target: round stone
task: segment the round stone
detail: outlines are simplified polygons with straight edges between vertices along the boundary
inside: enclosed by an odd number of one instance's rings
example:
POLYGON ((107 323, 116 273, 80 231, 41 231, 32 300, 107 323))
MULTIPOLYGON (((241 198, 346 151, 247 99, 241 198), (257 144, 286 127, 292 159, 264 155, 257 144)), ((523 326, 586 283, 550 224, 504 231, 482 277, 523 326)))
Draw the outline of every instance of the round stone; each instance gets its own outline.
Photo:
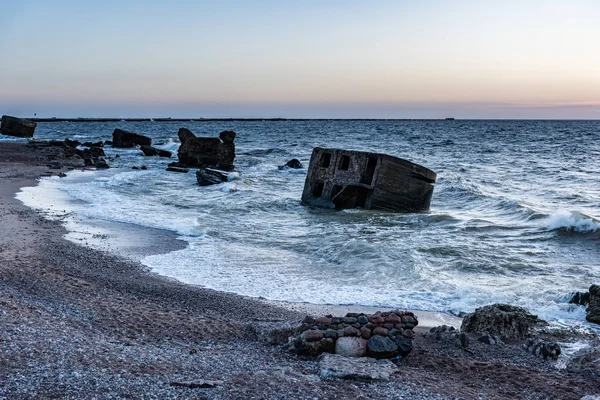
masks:
POLYGON ((372 335, 375 336, 387 336, 388 334, 388 329, 381 327, 377 327, 372 331, 372 335))
POLYGON ((364 339, 356 337, 342 337, 337 340, 335 346, 335 353, 343 356, 350 357, 361 357, 365 355, 367 351, 367 341, 364 339))
POLYGON ((396 353, 398 349, 398 345, 393 341, 386 336, 372 336, 367 342, 367 347, 368 355, 372 357, 380 359, 383 358, 389 358, 393 357, 396 353))

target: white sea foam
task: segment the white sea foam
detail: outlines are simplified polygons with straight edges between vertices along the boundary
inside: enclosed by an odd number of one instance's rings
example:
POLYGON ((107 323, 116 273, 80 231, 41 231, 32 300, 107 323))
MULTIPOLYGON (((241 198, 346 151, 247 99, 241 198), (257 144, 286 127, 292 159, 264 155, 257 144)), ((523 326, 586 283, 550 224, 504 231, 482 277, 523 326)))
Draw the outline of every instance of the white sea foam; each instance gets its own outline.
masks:
POLYGON ((548 221, 548 229, 553 230, 563 230, 583 233, 590 232, 596 232, 600 230, 600 221, 596 220, 596 219, 576 211, 570 211, 562 210, 553 214, 548 221))

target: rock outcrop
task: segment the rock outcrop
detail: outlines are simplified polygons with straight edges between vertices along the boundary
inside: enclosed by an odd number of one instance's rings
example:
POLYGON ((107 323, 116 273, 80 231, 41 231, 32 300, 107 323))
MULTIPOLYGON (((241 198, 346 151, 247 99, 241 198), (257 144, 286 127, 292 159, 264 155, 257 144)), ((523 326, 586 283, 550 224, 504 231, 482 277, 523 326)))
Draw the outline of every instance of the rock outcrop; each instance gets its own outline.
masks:
POLYGON ((600 285, 592 285, 589 290, 589 303, 586 312, 587 312, 586 317, 588 321, 593 323, 600 324, 600 285))
POLYGON ((151 146, 151 138, 136 133, 123 130, 117 128, 114 130, 113 135, 112 146, 120 148, 129 148, 134 147, 137 145, 143 146, 142 145, 151 146))
POLYGON ((503 304, 494 304, 475 309, 474 313, 467 314, 462 321, 461 332, 487 333, 491 335, 496 335, 503 339, 522 339, 529 336, 534 328, 547 325, 547 323, 520 307, 503 304))
POLYGON ((221 171, 215 169, 207 168, 200 168, 196 173, 197 182, 201 186, 206 186, 223 183, 223 182, 227 182, 228 178, 227 174, 221 171))
MULTIPOLYGON (((76 148, 79 142, 67 139, 64 141, 57 140, 45 141, 33 141, 29 144, 33 147, 38 149, 43 152, 46 150, 50 150, 55 153, 59 153, 61 158, 73 161, 69 163, 72 166, 79 164, 78 166, 83 167, 109 168, 109 167, 104 158, 104 152, 103 148, 94 146, 81 150, 76 148)), ((64 160, 61 164, 65 164, 64 160)))
POLYGON ((35 122, 11 116, 3 115, 1 120, 0 127, 0 133, 9 136, 13 136, 17 137, 28 138, 33 137, 35 129, 37 125, 35 122))
POLYGON ((196 137, 192 132, 185 128, 181 128, 178 133, 181 144, 178 153, 179 163, 191 167, 212 167, 226 171, 231 171, 234 169, 235 149, 234 141, 236 134, 232 131, 224 131, 220 133, 219 138, 214 138, 196 137))

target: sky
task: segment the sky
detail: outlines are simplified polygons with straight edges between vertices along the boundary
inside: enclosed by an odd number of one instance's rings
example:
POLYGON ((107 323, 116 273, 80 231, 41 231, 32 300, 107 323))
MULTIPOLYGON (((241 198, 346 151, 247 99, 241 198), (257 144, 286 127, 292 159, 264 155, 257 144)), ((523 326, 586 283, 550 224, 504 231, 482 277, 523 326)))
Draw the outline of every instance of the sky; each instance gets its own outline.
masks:
POLYGON ((507 118, 600 119, 600 0, 409 1, 393 0, 211 1, 95 0, 0 0, 0 113, 22 116, 97 117, 237 117, 334 118, 507 118))

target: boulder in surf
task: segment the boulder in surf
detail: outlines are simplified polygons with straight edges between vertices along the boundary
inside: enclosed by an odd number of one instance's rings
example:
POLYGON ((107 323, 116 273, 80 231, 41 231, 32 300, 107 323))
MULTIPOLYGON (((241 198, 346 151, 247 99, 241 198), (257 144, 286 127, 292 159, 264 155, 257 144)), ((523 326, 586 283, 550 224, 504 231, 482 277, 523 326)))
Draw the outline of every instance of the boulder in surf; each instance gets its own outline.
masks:
POLYGON ((151 138, 133 132, 122 130, 118 128, 114 130, 113 134, 112 147, 127 148, 134 147, 137 145, 144 145, 151 146, 151 138))

